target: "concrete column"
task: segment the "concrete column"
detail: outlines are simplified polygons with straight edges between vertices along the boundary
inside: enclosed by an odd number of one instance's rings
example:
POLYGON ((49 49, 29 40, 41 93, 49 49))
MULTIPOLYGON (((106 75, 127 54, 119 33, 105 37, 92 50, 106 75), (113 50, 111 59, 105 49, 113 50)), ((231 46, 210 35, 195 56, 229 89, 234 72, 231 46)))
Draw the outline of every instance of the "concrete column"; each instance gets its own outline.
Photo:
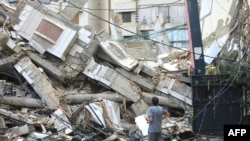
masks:
POLYGON ((94 30, 98 32, 103 29, 105 29, 105 32, 109 33, 109 23, 105 21, 109 21, 110 17, 110 0, 89 0, 88 3, 89 12, 93 14, 94 15, 89 14, 88 19, 88 21, 89 25, 93 26, 94 30), (97 16, 92 16, 95 15, 97 16), (101 18, 98 18, 99 17, 101 18), (105 20, 102 20, 103 19, 105 20))

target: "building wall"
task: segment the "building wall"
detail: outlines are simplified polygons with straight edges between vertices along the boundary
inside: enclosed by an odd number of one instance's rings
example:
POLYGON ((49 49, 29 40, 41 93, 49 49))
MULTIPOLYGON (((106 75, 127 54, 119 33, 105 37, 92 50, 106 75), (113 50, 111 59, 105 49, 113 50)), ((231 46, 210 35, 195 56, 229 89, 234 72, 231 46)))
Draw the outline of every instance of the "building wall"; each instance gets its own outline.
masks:
POLYGON ((111 10, 113 14, 117 17, 119 17, 119 21, 122 21, 118 23, 119 22, 114 21, 120 28, 121 26, 121 28, 117 30, 121 30, 123 36, 132 36, 138 33, 136 18, 136 12, 137 2, 134 0, 111 0, 111 10), (125 17, 127 16, 126 20, 130 20, 128 21, 124 21, 124 17, 125 17))
POLYGON ((109 23, 105 21, 109 21, 110 17, 109 13, 110 5, 109 0, 89 0, 87 4, 88 4, 88 11, 94 15, 88 15, 88 24, 93 26, 94 28, 97 32, 103 30, 101 29, 105 29, 106 32, 109 33, 109 23), (100 17, 101 19, 97 18, 100 17), (92 16, 95 15, 97 16, 92 16))
MULTIPOLYGON (((167 20, 163 28, 168 29, 176 26, 181 25, 186 23, 186 16, 184 0, 179 1, 173 0, 159 0, 155 1, 149 0, 110 0, 110 11, 108 9, 107 2, 105 6, 96 6, 93 4, 86 4, 84 7, 85 10, 88 10, 89 8, 96 9, 96 11, 92 10, 90 12, 113 23, 115 28, 120 35, 126 38, 126 37, 137 36, 138 34, 145 35, 153 33, 155 24, 160 13, 160 8, 164 8, 168 7, 168 13, 165 15, 167 20), (131 12, 130 22, 123 22, 123 15, 128 12, 131 12), (144 16, 145 16, 147 23, 143 23, 144 16), (112 18, 112 21, 108 18, 112 18), (109 14, 107 12, 111 12, 109 14)), ((79 25, 90 25, 92 26, 96 24, 102 25, 106 24, 104 27, 110 26, 110 23, 104 21, 96 18, 91 19, 89 14, 83 10, 79 15, 80 20, 79 21, 79 25)), ((179 36, 180 43, 178 43, 178 39, 173 41, 172 42, 173 37, 169 37, 171 43, 174 45, 178 44, 178 47, 184 46, 187 47, 185 40, 187 39, 185 35, 185 39, 179 36)), ((99 2, 96 0, 92 0, 87 3, 91 2, 99 2)), ((100 3, 104 0, 102 0, 98 3, 100 3)), ((173 34, 167 34, 171 36, 173 34)), ((173 33, 175 32, 170 32, 173 33)))
MULTIPOLYGON (((133 27, 133 33, 135 30, 137 35, 141 31, 148 31, 153 30, 156 21, 161 11, 164 11, 168 25, 169 26, 174 26, 186 23, 185 10, 184 0, 183 0, 176 2, 176 0, 168 0, 166 3, 166 0, 148 1, 150 0, 137 0, 139 1, 131 0, 111 0, 111 11, 112 11, 122 19, 122 14, 125 12, 131 12, 131 22, 127 23, 121 22, 120 26, 125 28, 132 29, 133 27)), ((132 36, 132 34, 128 34, 128 32, 123 32, 123 36, 132 36)))
MULTIPOLYGON (((164 12, 165 22, 162 26, 162 29, 171 29, 171 31, 166 32, 166 36, 168 34, 169 42, 172 46, 176 46, 176 48, 187 48, 188 44, 187 29, 183 29, 183 25, 181 30, 177 28, 178 29, 172 29, 177 26, 186 24, 186 9, 185 5, 184 0, 179 1, 173 0, 156 0, 158 1, 140 0, 137 1, 133 0, 111 0, 111 7, 112 11, 122 19, 122 12, 131 12, 131 22, 127 23, 122 22, 118 25, 129 30, 137 34, 135 36, 139 34, 151 39, 155 39, 155 36, 151 37, 151 33, 154 36, 156 31, 154 31, 158 17, 162 11, 164 12), (127 7, 123 4, 116 4, 118 3, 134 3, 127 7), (131 5, 136 4, 136 9, 131 5), (172 33, 177 33, 178 36, 173 35, 172 33)), ((133 34, 126 32, 123 30, 122 34, 124 37, 133 36, 133 34)))

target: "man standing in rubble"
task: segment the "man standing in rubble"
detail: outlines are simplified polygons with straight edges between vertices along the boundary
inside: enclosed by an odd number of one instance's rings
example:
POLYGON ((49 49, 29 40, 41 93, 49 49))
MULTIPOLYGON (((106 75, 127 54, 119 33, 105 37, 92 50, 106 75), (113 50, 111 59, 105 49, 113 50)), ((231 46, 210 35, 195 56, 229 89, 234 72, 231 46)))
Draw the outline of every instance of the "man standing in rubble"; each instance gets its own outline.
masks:
POLYGON ((148 108, 147 112, 147 116, 145 118, 148 123, 149 123, 148 132, 148 141, 161 141, 162 123, 162 119, 167 117, 169 116, 169 112, 165 109, 162 107, 158 105, 159 101, 160 100, 156 97, 153 97, 151 102, 151 106, 148 108))

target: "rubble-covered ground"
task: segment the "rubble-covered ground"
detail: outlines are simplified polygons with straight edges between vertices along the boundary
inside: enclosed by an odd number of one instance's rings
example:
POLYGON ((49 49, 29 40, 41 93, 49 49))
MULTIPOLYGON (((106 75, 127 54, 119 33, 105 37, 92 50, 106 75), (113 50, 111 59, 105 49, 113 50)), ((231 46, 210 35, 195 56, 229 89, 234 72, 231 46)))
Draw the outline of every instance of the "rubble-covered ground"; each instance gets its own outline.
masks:
POLYGON ((206 137, 193 134, 190 119, 192 115, 192 104, 190 83, 182 82, 180 78, 187 77, 189 70, 189 52, 182 51, 173 53, 161 61, 171 62, 179 65, 175 66, 183 73, 177 71, 171 73, 162 65, 157 66, 148 65, 148 62, 129 56, 120 43, 113 41, 109 35, 103 32, 96 33, 89 24, 81 28, 74 24, 64 15, 51 11, 36 1, 21 1, 14 7, 7 4, 9 3, 1 3, 0 16, 1 29, 0 36, 0 133, 1 141, 18 140, 18 141, 25 140, 29 141, 38 140, 71 140, 78 137, 84 140, 103 140, 107 141, 120 140, 129 140, 133 141, 140 140, 146 140, 147 136, 147 125, 143 117, 148 107, 153 96, 159 97, 160 101, 160 105, 169 110, 171 116, 163 121, 163 136, 165 140, 206 140, 214 137, 206 137), (129 64, 125 61, 132 62, 129 64))

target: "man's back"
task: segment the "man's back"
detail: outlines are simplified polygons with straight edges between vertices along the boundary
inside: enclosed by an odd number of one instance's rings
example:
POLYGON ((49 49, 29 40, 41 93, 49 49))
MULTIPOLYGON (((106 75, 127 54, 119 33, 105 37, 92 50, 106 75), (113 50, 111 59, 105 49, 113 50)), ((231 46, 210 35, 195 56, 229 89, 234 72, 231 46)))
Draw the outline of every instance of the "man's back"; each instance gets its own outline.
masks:
POLYGON ((152 117, 153 119, 153 121, 149 123, 149 125, 148 132, 151 133, 157 133, 161 132, 162 114, 163 115, 168 111, 165 111, 162 107, 157 105, 158 106, 154 105, 156 106, 150 106, 148 110, 148 117, 152 117))

